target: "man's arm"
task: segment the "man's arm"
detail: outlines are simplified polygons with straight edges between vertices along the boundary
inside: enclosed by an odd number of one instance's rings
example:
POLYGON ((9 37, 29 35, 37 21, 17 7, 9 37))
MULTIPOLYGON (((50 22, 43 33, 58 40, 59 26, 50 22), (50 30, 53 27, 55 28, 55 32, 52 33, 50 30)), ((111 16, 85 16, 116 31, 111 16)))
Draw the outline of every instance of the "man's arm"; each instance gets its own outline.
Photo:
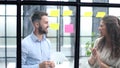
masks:
POLYGON ((26 61, 27 55, 25 52, 22 52, 22 68, 39 68, 39 64, 31 65, 26 65, 26 61))
MULTIPOLYGON (((22 53, 21 51, 22 55, 21 53, 22 56, 21 61, 22 59, 22 64, 21 62, 22 68, 39 68, 39 64, 32 65, 28 65, 26 64, 27 60, 26 61, 28 54, 28 47, 26 47, 25 43, 23 44, 22 42, 22 53)), ((32 61, 31 60, 31 62, 32 62, 32 61)))
POLYGON ((40 68, 39 65, 40 64, 32 65, 26 65, 22 64, 22 68, 40 68))
POLYGON ((54 68, 56 66, 50 61, 44 61, 40 64, 28 65, 25 64, 27 55, 26 53, 22 52, 22 68, 46 68, 51 67, 49 68, 54 68))

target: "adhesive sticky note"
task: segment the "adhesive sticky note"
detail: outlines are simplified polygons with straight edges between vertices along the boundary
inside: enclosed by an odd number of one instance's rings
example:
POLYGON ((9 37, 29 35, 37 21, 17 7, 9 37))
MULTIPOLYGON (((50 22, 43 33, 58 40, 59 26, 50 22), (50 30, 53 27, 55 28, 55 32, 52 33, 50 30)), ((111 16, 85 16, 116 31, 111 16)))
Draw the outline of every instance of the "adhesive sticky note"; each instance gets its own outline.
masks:
POLYGON ((50 12, 50 16, 58 16, 59 14, 59 10, 51 10, 50 12))
POLYGON ((85 12, 84 15, 85 16, 89 17, 92 16, 92 12, 85 12))
POLYGON ((104 17, 106 13, 104 12, 97 12, 96 17, 100 17, 100 18, 104 17))
POLYGON ((72 14, 72 10, 64 10, 63 12, 63 16, 71 16, 72 14))
POLYGON ((73 33, 74 31, 73 24, 66 24, 65 27, 65 32, 68 33, 73 33))
POLYGON ((57 23, 51 23, 50 26, 51 29, 55 30, 59 30, 59 24, 57 23))

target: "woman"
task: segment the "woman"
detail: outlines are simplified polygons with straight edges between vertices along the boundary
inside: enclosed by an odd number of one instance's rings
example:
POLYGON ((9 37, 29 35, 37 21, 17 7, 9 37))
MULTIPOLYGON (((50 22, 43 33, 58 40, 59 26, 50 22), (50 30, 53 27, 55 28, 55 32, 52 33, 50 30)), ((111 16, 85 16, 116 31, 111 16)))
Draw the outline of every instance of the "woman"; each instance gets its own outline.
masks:
POLYGON ((95 43, 94 44, 94 48, 91 49, 92 53, 92 54, 88 60, 88 62, 91 68, 120 68, 120 21, 117 17, 113 16, 106 16, 103 18, 102 19, 100 23, 99 30, 101 35, 100 38, 96 39, 95 43))

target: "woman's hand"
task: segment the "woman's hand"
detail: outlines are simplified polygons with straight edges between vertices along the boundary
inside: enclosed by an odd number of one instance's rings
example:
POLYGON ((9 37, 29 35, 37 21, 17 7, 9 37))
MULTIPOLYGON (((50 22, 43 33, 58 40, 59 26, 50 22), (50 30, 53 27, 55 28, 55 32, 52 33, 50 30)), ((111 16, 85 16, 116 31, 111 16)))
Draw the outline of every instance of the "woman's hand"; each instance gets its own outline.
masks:
POLYGON ((88 60, 89 64, 91 65, 95 64, 96 58, 93 56, 91 56, 88 60))
POLYGON ((92 48, 91 49, 92 55, 88 60, 89 64, 91 65, 95 64, 96 58, 94 54, 94 52, 92 48))
POLYGON ((110 67, 106 64, 102 62, 100 64, 100 68, 108 68, 110 67))
POLYGON ((100 58, 100 56, 99 52, 95 49, 94 50, 94 54, 95 52, 94 56, 95 55, 99 64, 100 68, 109 68, 109 66, 103 62, 100 58))

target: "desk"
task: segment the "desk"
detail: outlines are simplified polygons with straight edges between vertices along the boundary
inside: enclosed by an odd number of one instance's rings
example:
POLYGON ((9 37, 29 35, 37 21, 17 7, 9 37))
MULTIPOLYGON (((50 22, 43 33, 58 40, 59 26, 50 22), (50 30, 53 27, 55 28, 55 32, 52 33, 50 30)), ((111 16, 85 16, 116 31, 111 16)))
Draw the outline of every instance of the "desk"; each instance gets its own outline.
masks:
MULTIPOLYGON (((73 68, 73 64, 67 61, 64 62, 60 64, 56 64, 55 67, 56 68, 73 68)), ((15 68, 16 64, 14 62, 12 63, 13 62, 9 63, 8 64, 7 68, 15 68)))
POLYGON ((15 62, 11 62, 10 64, 9 62, 7 68, 15 68, 16 66, 15 62))
POLYGON ((56 64, 55 68, 73 68, 73 64, 67 61, 64 62, 60 64, 56 64))

